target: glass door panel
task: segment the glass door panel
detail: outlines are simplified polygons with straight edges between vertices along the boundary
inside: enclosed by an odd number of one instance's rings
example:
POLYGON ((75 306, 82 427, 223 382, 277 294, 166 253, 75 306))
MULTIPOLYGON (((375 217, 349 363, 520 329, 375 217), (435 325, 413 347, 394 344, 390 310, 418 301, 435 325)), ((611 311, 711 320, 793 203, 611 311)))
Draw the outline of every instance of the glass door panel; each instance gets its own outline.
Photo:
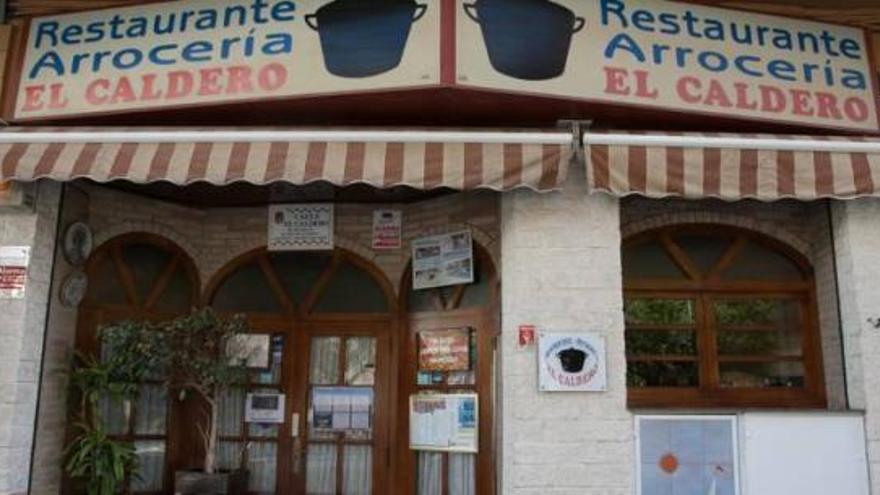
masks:
POLYGON ((307 418, 305 486, 307 495, 371 495, 373 491, 373 461, 375 445, 375 400, 376 338, 359 336, 317 336, 310 339, 307 418))
POLYGON ((234 470, 244 467, 248 472, 249 493, 263 495, 279 493, 283 486, 278 484, 278 465, 281 436, 281 425, 269 423, 251 423, 246 421, 245 411, 248 393, 285 393, 283 376, 285 337, 281 334, 271 334, 271 356, 269 367, 265 369, 253 369, 249 371, 243 381, 229 388, 218 400, 218 423, 219 441, 217 453, 218 468, 226 470, 234 470))

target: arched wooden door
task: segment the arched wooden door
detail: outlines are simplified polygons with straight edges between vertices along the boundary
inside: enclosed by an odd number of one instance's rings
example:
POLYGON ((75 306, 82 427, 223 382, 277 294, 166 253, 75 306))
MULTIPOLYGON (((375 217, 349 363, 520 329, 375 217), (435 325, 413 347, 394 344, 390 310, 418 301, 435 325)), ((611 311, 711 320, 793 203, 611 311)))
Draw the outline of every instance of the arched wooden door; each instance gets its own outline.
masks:
POLYGON ((343 250, 325 253, 271 253, 261 249, 243 256, 228 265, 208 288, 208 303, 220 312, 247 313, 254 333, 270 334, 273 358, 269 369, 250 371, 247 381, 234 388, 224 400, 220 417, 220 460, 224 467, 246 466, 250 472, 250 494, 367 495, 388 493, 391 338, 395 333, 397 311, 391 286, 375 266, 343 250), (281 425, 263 425, 245 422, 244 406, 247 393, 270 391, 286 394, 286 419, 281 425))
POLYGON ((495 493, 494 376, 497 337, 499 333, 498 279, 492 259, 483 249, 474 245, 476 282, 468 285, 416 291, 412 290, 410 270, 405 276, 402 285, 402 304, 405 316, 405 332, 400 344, 401 368, 399 375, 398 424, 400 433, 397 439, 400 460, 396 493, 420 495, 470 495, 495 493), (443 452, 413 451, 409 444, 409 397, 415 394, 473 394, 478 394, 478 454, 443 452), (418 351, 420 335, 424 332, 448 331, 465 331, 469 333, 470 369, 465 371, 426 372, 419 369, 418 351))

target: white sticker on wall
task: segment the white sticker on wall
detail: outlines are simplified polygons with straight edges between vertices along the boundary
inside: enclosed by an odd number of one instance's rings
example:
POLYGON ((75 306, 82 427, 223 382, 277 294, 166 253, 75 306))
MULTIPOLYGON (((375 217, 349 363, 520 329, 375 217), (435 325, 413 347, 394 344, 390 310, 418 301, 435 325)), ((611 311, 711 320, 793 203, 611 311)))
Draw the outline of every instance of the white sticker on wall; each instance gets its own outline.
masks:
POLYGON ((27 279, 27 271, 30 259, 30 247, 0 246, 0 299, 22 299, 25 295, 27 279))
POLYGON ((607 372, 605 342, 604 338, 596 334, 584 333, 570 333, 566 334, 540 333, 539 338, 539 386, 541 391, 548 392, 604 392, 607 388, 607 372))
POLYGON ((334 204, 306 204, 304 205, 274 205, 269 207, 268 250, 273 251, 305 251, 332 250, 334 246, 334 204))
POLYGON ((402 246, 402 211, 382 209, 374 211, 373 224, 372 247, 377 250, 387 250, 400 249, 402 246))

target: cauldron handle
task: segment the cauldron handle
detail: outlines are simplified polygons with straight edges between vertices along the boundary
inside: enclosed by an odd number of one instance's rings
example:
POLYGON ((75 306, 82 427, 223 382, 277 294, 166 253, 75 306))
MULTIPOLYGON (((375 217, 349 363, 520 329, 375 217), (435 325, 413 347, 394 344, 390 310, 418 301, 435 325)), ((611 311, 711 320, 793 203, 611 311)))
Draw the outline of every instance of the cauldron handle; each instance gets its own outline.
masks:
POLYGON ((304 19, 307 25, 314 30, 318 31, 319 27, 317 21, 317 15, 315 14, 309 14, 304 17, 304 19))
POLYGON ((419 20, 423 17, 426 12, 428 8, 427 5, 421 4, 417 4, 416 6, 416 10, 415 15, 413 19, 413 23, 419 20))
POLYGON ((476 2, 471 4, 464 4, 463 6, 466 13, 473 21, 479 23, 480 21, 477 15, 476 10, 476 2))
POLYGON ((586 23, 585 18, 581 17, 576 17, 575 20, 574 24, 573 33, 576 33, 580 31, 585 27, 586 23))

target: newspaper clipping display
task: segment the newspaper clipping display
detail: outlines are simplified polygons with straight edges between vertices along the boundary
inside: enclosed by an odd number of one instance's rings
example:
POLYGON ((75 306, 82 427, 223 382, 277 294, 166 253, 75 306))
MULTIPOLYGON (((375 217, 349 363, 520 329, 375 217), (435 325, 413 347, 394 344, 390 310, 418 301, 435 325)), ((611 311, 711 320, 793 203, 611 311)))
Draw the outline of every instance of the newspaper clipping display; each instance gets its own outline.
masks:
POLYGON ((310 423, 312 431, 325 434, 344 432, 348 438, 370 438, 373 426, 374 402, 374 392, 372 388, 358 387, 315 387, 312 391, 312 400, 310 412, 310 423))
POLYGON ((472 236, 470 231, 462 231, 419 239, 413 242, 413 286, 416 290, 474 283, 474 276, 472 236))
POLYGON ((410 396, 410 446, 412 450, 426 451, 478 453, 478 396, 474 394, 423 394, 410 396))

